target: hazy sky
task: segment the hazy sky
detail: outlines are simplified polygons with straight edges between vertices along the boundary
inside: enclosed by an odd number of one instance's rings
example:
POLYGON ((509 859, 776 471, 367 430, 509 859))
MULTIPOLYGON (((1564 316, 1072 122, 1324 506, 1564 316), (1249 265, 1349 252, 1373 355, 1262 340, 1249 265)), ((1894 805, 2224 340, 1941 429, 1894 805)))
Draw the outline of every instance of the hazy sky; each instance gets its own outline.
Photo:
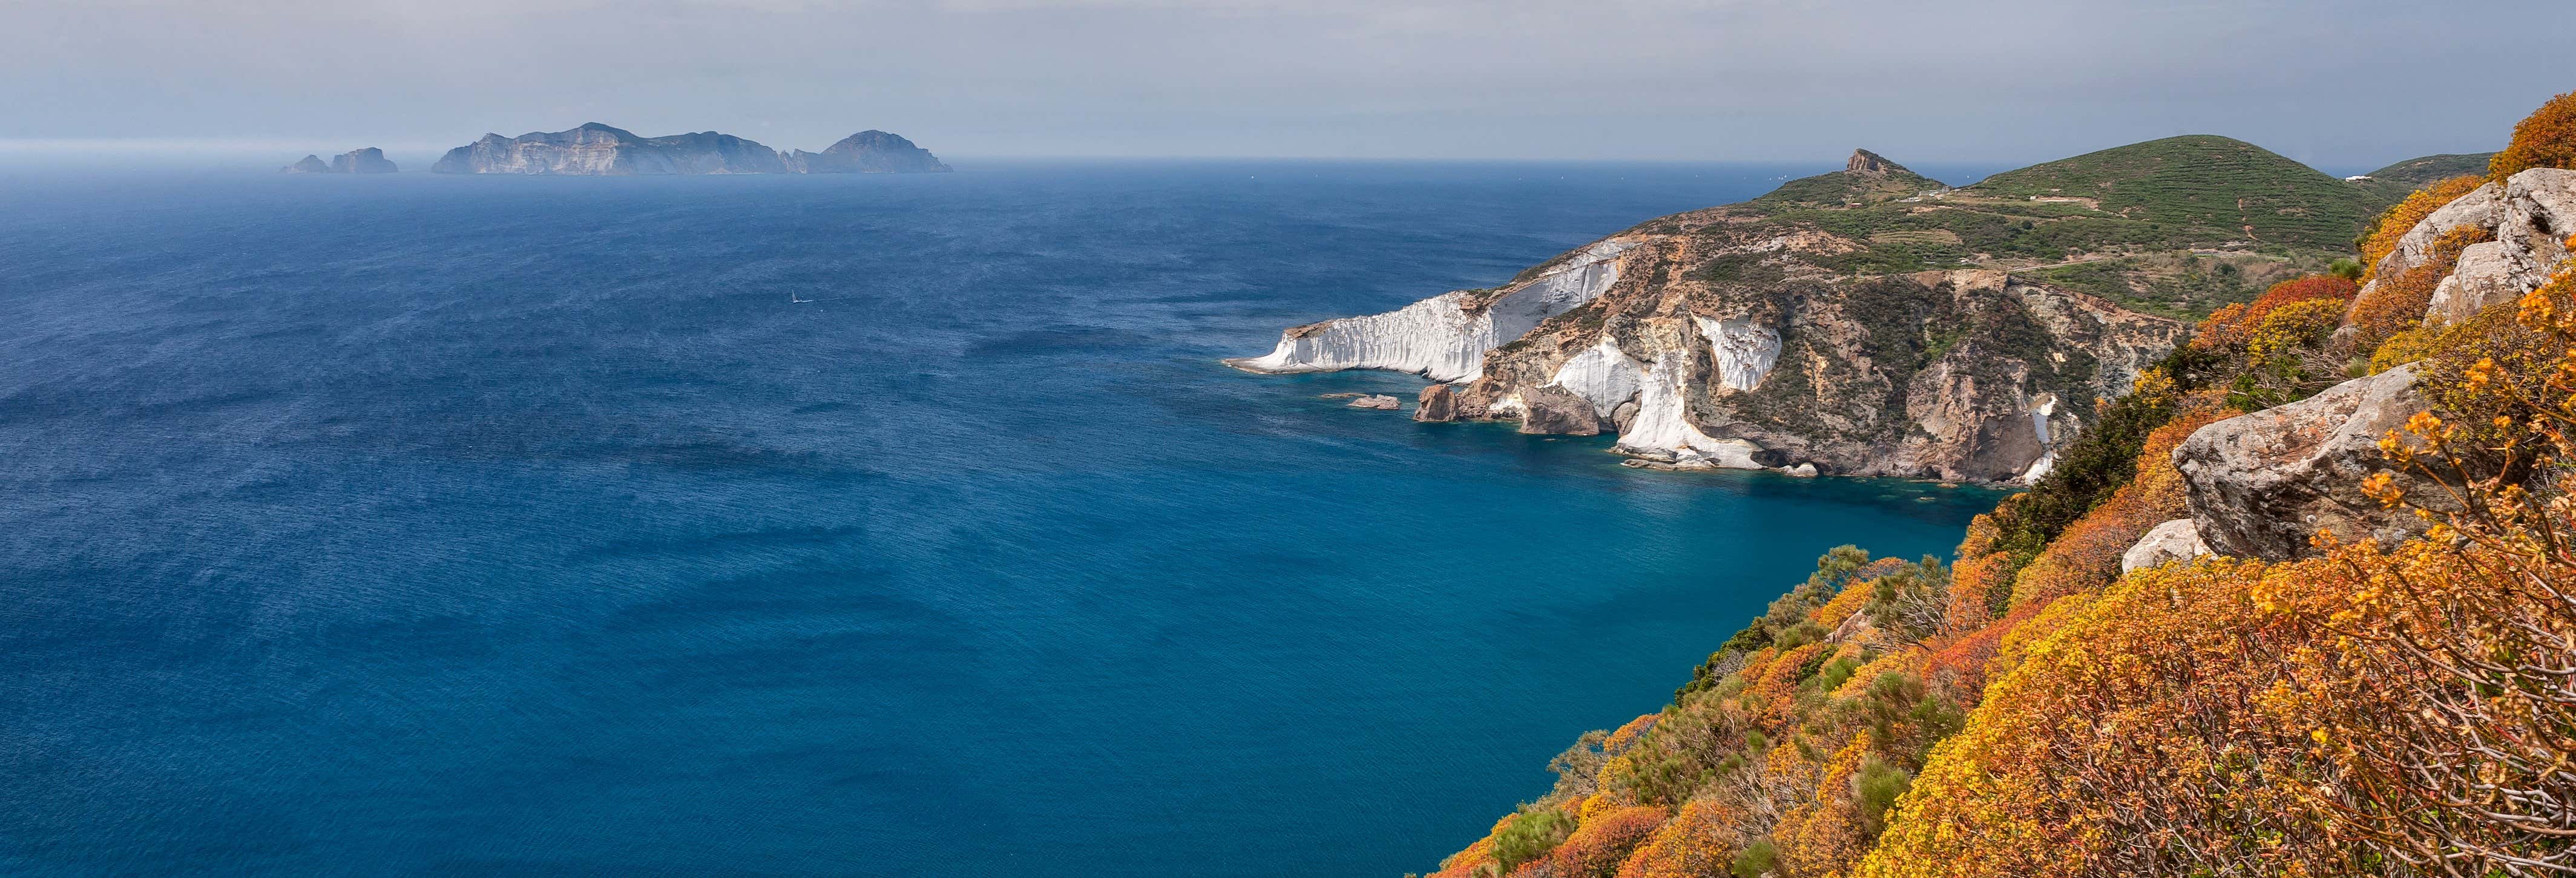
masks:
POLYGON ((1846 0, 1425 0, 882 0, 0 0, 0 138, 104 148, 97 140, 200 141, 307 153, 377 144, 402 154, 459 145, 487 131, 515 134, 600 120, 649 135, 714 128, 783 148, 816 149, 863 127, 896 130, 947 156, 1122 155, 1818 160, 1864 145, 1902 162, 2025 162, 2183 132, 2235 135, 2318 165, 2367 167, 2416 154, 2493 149, 2516 118, 2576 81, 2568 50, 2576 19, 2572 0, 2445 2, 2161 2, 1846 0))

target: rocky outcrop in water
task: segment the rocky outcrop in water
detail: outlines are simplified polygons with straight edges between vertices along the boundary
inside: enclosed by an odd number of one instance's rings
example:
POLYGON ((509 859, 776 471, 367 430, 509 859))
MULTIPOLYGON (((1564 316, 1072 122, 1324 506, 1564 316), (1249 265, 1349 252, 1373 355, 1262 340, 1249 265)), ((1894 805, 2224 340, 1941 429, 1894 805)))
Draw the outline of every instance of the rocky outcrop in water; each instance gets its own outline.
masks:
POLYGON ((784 165, 789 173, 945 173, 954 170, 929 151, 898 135, 878 130, 869 130, 854 134, 833 144, 819 154, 798 150, 783 156, 784 165))
POLYGON ((803 173, 906 173, 951 171, 948 166, 902 137, 880 131, 866 131, 846 138, 821 153, 795 152, 786 156, 754 141, 712 131, 647 138, 605 124, 589 123, 567 131, 531 133, 512 138, 490 133, 472 144, 448 151, 430 170, 441 173, 569 175, 679 175, 803 173))
POLYGON ((302 159, 280 169, 286 173, 332 173, 332 168, 321 160, 317 155, 309 154, 302 159))
POLYGON ((335 173, 366 174, 395 173, 399 168, 384 156, 379 148, 370 147, 359 149, 334 157, 329 170, 335 173))
POLYGON ((1886 203, 1944 187, 1864 150, 1843 171, 1791 183, 1782 191, 1824 192, 1816 204, 1747 203, 1664 217, 1561 256, 1498 288, 1449 292, 1387 313, 1325 321, 1286 330, 1270 354, 1225 362, 1258 373, 1370 368, 1415 372, 1446 383, 1423 391, 1417 420, 1516 420, 1524 432, 1575 435, 1617 432, 1617 451, 1660 466, 1795 469, 1805 472, 2003 482, 2045 473, 2054 450, 2078 430, 2090 400, 2125 393, 2138 371, 2184 337, 2183 325, 1993 269, 1858 274, 1841 261, 1862 246, 1824 223, 1798 219, 1850 203, 1886 203))
POLYGON ((2431 404, 2416 388, 2416 369, 2410 364, 2367 378, 2345 382, 2308 399, 2213 423, 2193 433, 2173 453, 2198 532, 2212 550, 2234 556, 2281 560, 2312 554, 2311 536, 2322 529, 2347 542, 2373 538, 2391 542, 2420 532, 2423 524, 2414 515, 2390 511, 2361 491, 2363 480, 2379 472, 2392 472, 2399 486, 2419 501, 2438 502, 2442 495, 2438 486, 2410 472, 2393 469, 2380 449, 2381 440, 2431 404))

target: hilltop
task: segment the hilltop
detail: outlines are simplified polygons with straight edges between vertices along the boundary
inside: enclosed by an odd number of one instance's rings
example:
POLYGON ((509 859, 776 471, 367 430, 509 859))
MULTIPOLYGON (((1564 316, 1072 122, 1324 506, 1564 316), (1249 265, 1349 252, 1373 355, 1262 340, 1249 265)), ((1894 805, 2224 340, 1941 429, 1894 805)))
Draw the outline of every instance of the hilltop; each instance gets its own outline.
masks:
POLYGON ((2370 179, 2357 183, 2384 203, 2394 203, 2414 191, 2436 182, 2456 177, 2485 175, 2495 152, 2466 154, 2443 154, 2420 157, 2391 164, 2363 175, 2370 179))

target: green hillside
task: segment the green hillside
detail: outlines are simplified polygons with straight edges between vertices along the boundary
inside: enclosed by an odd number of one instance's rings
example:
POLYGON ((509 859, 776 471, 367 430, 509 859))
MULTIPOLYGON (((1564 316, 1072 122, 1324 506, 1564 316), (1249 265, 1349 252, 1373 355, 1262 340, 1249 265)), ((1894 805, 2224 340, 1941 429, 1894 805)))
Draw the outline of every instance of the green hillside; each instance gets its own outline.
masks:
POLYGON ((2249 143, 2218 136, 2190 135, 2129 145, 1999 174, 1968 188, 1973 192, 2004 198, 2085 198, 2097 200, 2100 213, 2161 226, 2170 242, 2178 245, 2233 240, 2300 248, 2343 248, 2376 210, 2381 200, 2360 188, 2249 143))
POLYGON ((2494 152, 2469 154, 2446 154, 2426 156, 2395 163, 2369 173, 2370 180, 2359 182, 2362 188, 2371 192, 2382 202, 2394 203, 2413 191, 2435 182, 2457 176, 2485 174, 2494 152))
POLYGON ((1833 172, 1788 182, 1772 193, 1725 211, 1782 232, 1810 229, 1831 232, 1858 248, 1812 259, 1823 267, 1851 275, 1891 274, 1942 268, 2001 268, 2168 316, 2195 318, 2225 304, 2249 300, 2273 282, 2320 270, 2346 254, 2356 231, 2386 203, 2372 192, 2247 143, 2220 137, 2190 136, 2140 143, 2007 172, 1966 188, 1951 189, 1864 150, 1854 157, 1874 170, 1833 172))

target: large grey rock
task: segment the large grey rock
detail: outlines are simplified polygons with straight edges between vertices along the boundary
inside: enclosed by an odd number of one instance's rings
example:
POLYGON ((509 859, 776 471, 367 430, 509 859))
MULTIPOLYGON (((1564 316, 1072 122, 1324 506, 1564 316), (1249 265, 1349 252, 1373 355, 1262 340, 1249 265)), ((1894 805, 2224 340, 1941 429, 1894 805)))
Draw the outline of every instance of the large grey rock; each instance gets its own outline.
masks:
POLYGON ((2202 538, 2196 520, 2186 518, 2165 522, 2152 529, 2123 554, 2121 565, 2123 573, 2143 568, 2152 568, 2178 560, 2186 560, 2211 553, 2211 549, 2202 538))
POLYGON ((2445 234, 2464 225, 2493 229, 2497 226, 2504 198, 2504 187, 2495 183, 2487 183, 2427 215, 2402 237, 2395 248, 2376 265, 2374 278, 2392 278, 2429 260, 2436 241, 2445 234))
POLYGON ((331 168, 327 165, 316 155, 309 154, 302 159, 280 169, 286 173, 331 173, 331 168))
POLYGON ((1526 411, 1519 432, 1534 434, 1591 436, 1601 433, 1601 418, 1593 404, 1579 395, 1556 385, 1547 385, 1523 390, 1520 395, 1526 411))
MULTIPOLYGON (((2430 405, 2416 387, 2415 367, 2407 364, 2376 376, 2349 381, 2302 401, 2213 423, 2193 433, 2172 454, 2185 481, 2187 501, 2200 535, 2212 550, 2229 555, 2280 561, 2313 553, 2310 536, 2323 529, 2348 542, 2370 537, 2390 542, 2420 532, 2421 522, 2411 514, 2387 510, 2361 492, 2361 481, 2375 473, 2394 469, 2379 449, 2380 440, 2430 405)), ((2399 484, 2419 499, 2437 496, 2429 482, 2398 470, 2399 484)))
POLYGON ((379 148, 369 147, 355 150, 335 157, 332 161, 330 170, 335 173, 364 174, 395 173, 398 169, 394 163, 387 159, 379 148))

